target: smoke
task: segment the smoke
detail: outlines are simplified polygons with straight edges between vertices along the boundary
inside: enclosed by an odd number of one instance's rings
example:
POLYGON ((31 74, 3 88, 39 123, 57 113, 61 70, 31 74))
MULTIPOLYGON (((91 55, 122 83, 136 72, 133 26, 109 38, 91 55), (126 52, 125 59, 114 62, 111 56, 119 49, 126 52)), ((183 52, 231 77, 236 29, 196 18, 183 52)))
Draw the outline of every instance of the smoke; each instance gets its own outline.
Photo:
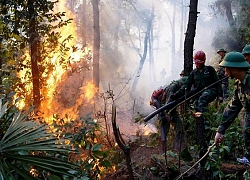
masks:
MULTIPOLYGON (((149 104, 150 97, 153 91, 161 86, 167 85, 172 81, 180 78, 179 74, 184 68, 183 64, 184 60, 183 48, 185 37, 186 28, 188 23, 189 1, 185 1, 181 9, 181 1, 177 1, 174 8, 174 2, 170 2, 161 0, 137 0, 133 9, 130 3, 123 5, 119 11, 110 11, 109 4, 102 4, 101 8, 102 28, 105 32, 102 37, 103 46, 105 53, 102 54, 102 87, 104 92, 110 84, 116 94, 121 95, 115 100, 120 108, 119 110, 123 112, 120 118, 124 122, 128 121, 133 124, 133 115, 138 112, 145 116, 155 110, 149 104), (146 20, 152 12, 152 7, 154 7, 153 31, 154 35, 153 47, 154 67, 150 66, 149 57, 149 51, 142 69, 138 69, 143 53, 143 39, 146 29, 146 20), (115 27, 109 22, 116 23, 120 17, 119 36, 118 44, 111 44, 115 31, 115 27), (130 92, 133 83, 135 78, 140 78, 135 92, 130 92), (161 78, 161 70, 166 69, 166 74, 164 78, 161 78), (183 31, 181 31, 181 21, 183 20, 183 31), (130 93, 134 94, 135 98, 131 98, 130 93), (152 80, 154 72, 156 79, 152 80), (144 30, 139 29, 144 26, 144 30), (174 27, 174 33, 171 32, 174 27), (183 17, 181 13, 185 13, 183 17), (145 17, 143 21, 142 15, 145 17), (115 45, 119 46, 115 49, 115 45), (175 14, 175 19, 172 18, 175 14), (174 66, 178 68, 173 69, 174 66)), ((225 25, 226 22, 215 18, 212 11, 209 6, 214 0, 199 1, 198 6, 198 15, 196 33, 194 47, 194 52, 198 50, 202 50, 206 53, 207 59, 207 65, 209 65, 217 54, 211 45, 214 34, 217 29, 225 25)))
MULTIPOLYGON (((108 0, 100 2, 101 49, 100 56, 100 87, 99 92, 103 93, 104 97, 107 96, 110 90, 114 93, 114 101, 117 106, 117 120, 122 132, 127 135, 135 134, 142 129, 142 133, 157 130, 153 127, 134 123, 136 118, 145 116, 155 110, 149 105, 150 97, 153 91, 161 86, 168 85, 173 79, 179 79, 179 75, 183 68, 183 63, 184 59, 183 48, 186 28, 188 21, 189 5, 189 1, 184 1, 182 9, 180 1, 175 1, 176 5, 167 1, 159 0, 137 0, 133 7, 130 3, 119 1, 108 0), (147 56, 142 69, 138 69, 143 55, 144 39, 147 22, 146 20, 152 12, 152 7, 154 7, 153 34, 154 40, 151 45, 153 50, 152 54, 154 62, 154 66, 152 67, 149 59, 150 51, 147 52, 147 56), (131 92, 131 88, 136 77, 140 79, 134 92, 131 92), (166 69, 166 74, 164 78, 161 77, 161 70, 166 69), (183 21, 183 32, 181 29, 181 21, 183 21), (175 20, 172 16, 175 15, 175 20)), ((210 46, 216 29, 224 25, 221 21, 213 17, 209 5, 215 0, 199 1, 198 11, 201 13, 198 16, 196 33, 194 46, 194 50, 202 50, 206 53, 208 61, 214 58, 216 51, 210 46)), ((109 99, 104 102, 104 98, 94 105, 97 110, 100 109, 101 112, 105 111, 105 102, 109 108, 113 100, 109 99)), ((106 114, 107 118, 111 119, 111 110, 108 108, 109 113, 106 114)), ((63 100, 67 101, 69 97, 65 95, 63 100)), ((149 122, 155 123, 155 119, 149 122)))

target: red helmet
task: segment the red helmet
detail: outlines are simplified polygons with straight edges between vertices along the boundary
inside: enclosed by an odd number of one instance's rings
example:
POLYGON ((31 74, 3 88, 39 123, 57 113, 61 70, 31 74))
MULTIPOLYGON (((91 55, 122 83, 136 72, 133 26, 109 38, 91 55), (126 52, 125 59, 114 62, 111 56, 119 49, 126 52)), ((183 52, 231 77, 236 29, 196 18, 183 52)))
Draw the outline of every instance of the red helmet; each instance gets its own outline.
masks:
POLYGON ((202 51, 197 51, 194 56, 194 62, 197 63, 204 63, 206 59, 206 56, 204 52, 202 51))

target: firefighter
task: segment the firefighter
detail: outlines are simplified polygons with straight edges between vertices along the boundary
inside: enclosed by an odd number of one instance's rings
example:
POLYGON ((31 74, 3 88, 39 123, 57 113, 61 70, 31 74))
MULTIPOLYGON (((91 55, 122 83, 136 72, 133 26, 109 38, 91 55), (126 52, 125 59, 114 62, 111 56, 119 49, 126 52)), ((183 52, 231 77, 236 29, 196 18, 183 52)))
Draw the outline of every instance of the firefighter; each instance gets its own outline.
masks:
POLYGON ((247 62, 250 63, 250 44, 248 45, 247 45, 243 48, 242 53, 244 56, 247 62))
POLYGON ((236 79, 235 84, 234 90, 234 94, 232 98, 224 110, 221 122, 218 127, 217 132, 214 139, 215 144, 222 142, 224 135, 226 131, 238 115, 243 108, 245 109, 245 121, 243 130, 243 134, 246 152, 245 156, 242 158, 237 158, 237 161, 250 166, 250 161, 249 163, 250 157, 250 72, 249 67, 250 69, 250 64, 247 62, 242 54, 238 52, 231 52, 226 55, 224 59, 219 65, 225 68, 225 74, 229 77, 236 79))
MULTIPOLYGON (((217 72, 219 79, 223 79, 221 83, 222 83, 223 97, 224 99, 228 99, 229 95, 228 94, 228 78, 225 79, 226 75, 225 77, 225 68, 220 66, 219 66, 217 70, 217 72)), ((217 50, 217 54, 221 55, 220 56, 220 60, 219 63, 221 63, 226 54, 226 50, 222 48, 221 48, 217 50)))
MULTIPOLYGON (((161 135, 161 152, 165 152, 166 150, 166 141, 168 133, 170 128, 171 123, 174 127, 176 135, 175 142, 175 148, 176 150, 180 150, 181 146, 181 142, 183 131, 182 122, 176 109, 174 109, 168 114, 167 112, 163 112, 159 114, 158 118, 159 118, 160 131, 161 135)), ((165 88, 161 88, 153 92, 152 96, 151 97, 151 103, 149 103, 157 108, 157 109, 166 104, 170 103, 173 100, 169 97, 178 90, 180 89, 180 88, 185 82, 187 78, 188 77, 184 76, 179 79, 180 80, 173 81, 167 86, 165 88)))
MULTIPOLYGON (((208 122, 203 115, 208 104, 217 98, 221 101, 223 101, 223 96, 221 83, 217 83, 209 88, 205 89, 208 86, 218 81, 219 78, 215 70, 212 66, 205 66, 206 54, 202 51, 197 51, 193 57, 196 68, 191 72, 183 86, 175 93, 171 95, 171 99, 176 100, 180 97, 184 95, 186 90, 190 90, 193 87, 201 90, 206 89, 201 93, 193 98, 194 103, 195 111, 194 115, 196 122, 196 128, 197 140, 200 150, 199 156, 200 158, 206 153, 208 146, 207 137, 206 139, 205 124, 208 122)), ((206 160, 204 157, 204 160, 200 162, 201 166, 200 172, 201 174, 205 172, 204 168, 206 160)))

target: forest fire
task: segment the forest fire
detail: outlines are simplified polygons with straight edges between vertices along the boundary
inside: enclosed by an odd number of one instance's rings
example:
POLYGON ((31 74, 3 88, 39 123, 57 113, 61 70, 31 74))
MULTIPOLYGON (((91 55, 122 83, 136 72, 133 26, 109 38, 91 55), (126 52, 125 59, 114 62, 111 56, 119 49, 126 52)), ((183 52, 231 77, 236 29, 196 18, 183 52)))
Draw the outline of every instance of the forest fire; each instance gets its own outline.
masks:
POLYGON ((81 88, 82 92, 83 90, 84 95, 84 99, 86 100, 85 102, 89 104, 93 104, 94 102, 93 100, 95 96, 98 91, 98 87, 97 89, 94 84, 91 82, 87 82, 86 85, 81 88))
MULTIPOLYGON (((46 79, 45 86, 40 88, 41 98, 41 104, 39 109, 40 115, 45 118, 46 123, 51 124, 53 121, 53 117, 55 114, 66 115, 71 119, 75 119, 79 118, 78 107, 84 104, 93 103, 93 98, 97 92, 95 86, 88 80, 84 79, 85 82, 77 81, 78 86, 75 88, 78 93, 76 96, 67 98, 67 101, 75 102, 74 105, 66 106, 67 102, 63 102, 63 105, 61 100, 64 95, 60 90, 60 85, 64 85, 71 82, 67 81, 68 76, 69 72, 73 71, 72 69, 77 67, 82 64, 82 66, 86 65, 86 62, 81 62, 88 56, 91 51, 88 46, 87 48, 85 45, 84 50, 76 47, 77 43, 76 39, 77 35, 76 30, 76 25, 73 20, 70 25, 61 27, 60 29, 61 37, 59 40, 61 44, 65 41, 65 38, 71 35, 72 39, 67 41, 67 46, 72 48, 71 50, 66 52, 61 58, 60 47, 51 54, 45 60, 47 64, 51 64, 52 69, 45 71, 41 76, 42 79, 46 79), (66 64, 62 62, 62 58, 65 59, 67 60, 66 64), (64 105, 66 107, 61 107, 64 105)), ((30 68, 24 68, 19 72, 19 76, 24 84, 27 85, 23 88, 25 88, 26 94, 25 99, 19 101, 17 105, 19 109, 24 109, 27 102, 31 102, 32 96, 32 86, 31 75, 27 76, 28 71, 29 72, 30 68)), ((62 1, 57 5, 56 11, 61 12, 67 12, 65 19, 75 19, 75 15, 71 11, 67 9, 66 4, 65 6, 66 1, 62 1)), ((27 62, 27 67, 29 67, 30 57, 28 51, 25 56, 25 62, 27 62)), ((67 86, 71 86, 70 84, 67 86)))

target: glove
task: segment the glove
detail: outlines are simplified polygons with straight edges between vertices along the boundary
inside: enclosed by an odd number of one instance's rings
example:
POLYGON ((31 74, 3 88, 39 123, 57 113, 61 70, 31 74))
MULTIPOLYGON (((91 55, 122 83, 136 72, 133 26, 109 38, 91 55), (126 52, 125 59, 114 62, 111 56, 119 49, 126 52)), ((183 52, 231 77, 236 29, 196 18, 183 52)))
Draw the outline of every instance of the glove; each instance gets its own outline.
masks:
POLYGON ((173 93, 175 94, 170 95, 170 99, 172 100, 176 100, 180 97, 176 95, 178 94, 173 93))
POLYGON ((213 143, 217 144, 222 142, 224 138, 224 135, 218 132, 217 132, 214 139, 215 142, 213 143))

